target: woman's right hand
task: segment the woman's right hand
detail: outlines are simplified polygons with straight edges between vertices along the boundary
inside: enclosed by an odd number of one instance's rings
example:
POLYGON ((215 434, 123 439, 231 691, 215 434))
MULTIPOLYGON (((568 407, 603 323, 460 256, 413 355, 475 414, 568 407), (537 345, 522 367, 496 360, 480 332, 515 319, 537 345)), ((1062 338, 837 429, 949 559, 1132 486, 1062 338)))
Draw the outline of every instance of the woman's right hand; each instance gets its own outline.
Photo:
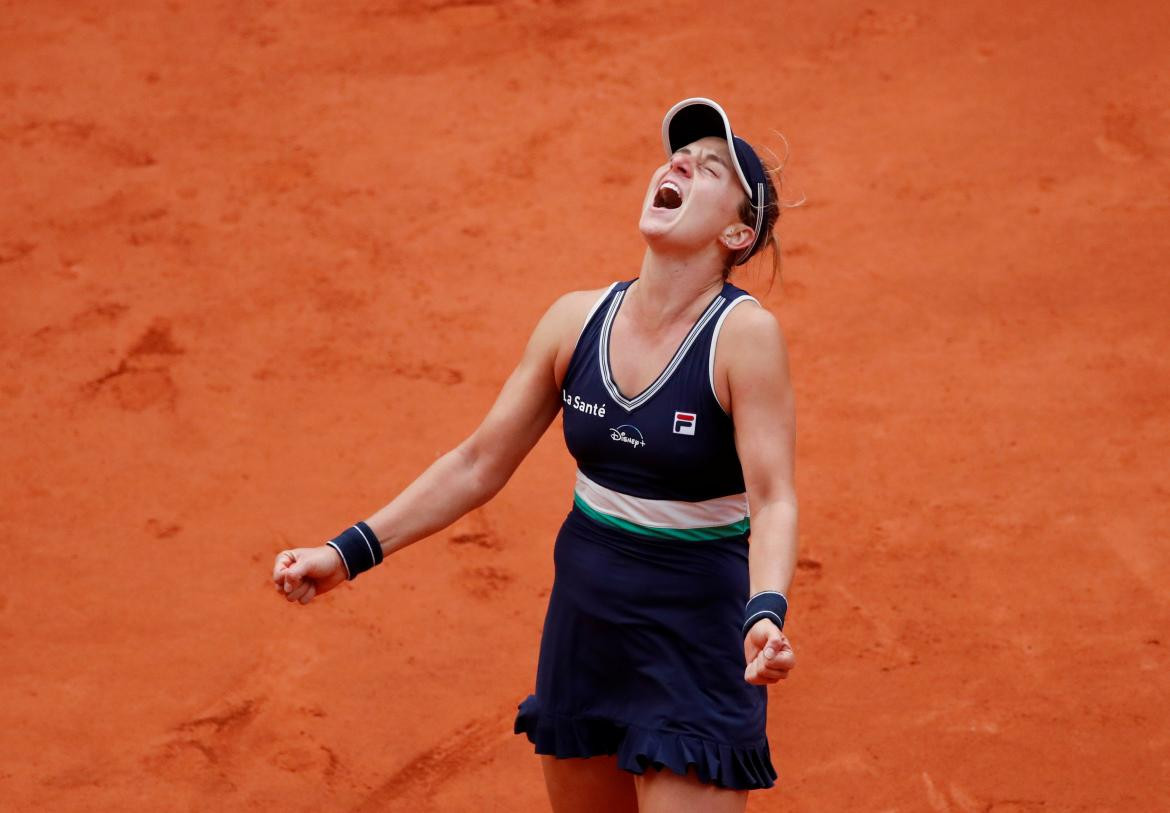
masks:
POLYGON ((305 605, 317 595, 330 591, 349 577, 339 553, 331 546, 323 545, 318 547, 285 550, 277 555, 274 566, 273 579, 276 590, 290 602, 297 601, 305 605))

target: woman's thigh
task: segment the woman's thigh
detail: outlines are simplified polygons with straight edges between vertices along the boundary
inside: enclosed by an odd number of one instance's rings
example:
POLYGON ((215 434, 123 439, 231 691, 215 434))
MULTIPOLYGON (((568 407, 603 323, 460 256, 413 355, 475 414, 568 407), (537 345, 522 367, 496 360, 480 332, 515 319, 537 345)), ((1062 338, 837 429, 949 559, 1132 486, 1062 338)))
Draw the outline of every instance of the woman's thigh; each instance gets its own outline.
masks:
POLYGON ((703 783, 692 773, 681 776, 667 769, 659 771, 649 768, 643 774, 635 777, 639 813, 744 813, 749 791, 731 790, 703 783))
POLYGON ((638 813, 639 807, 632 774, 619 768, 615 756, 599 756, 587 758, 558 759, 552 756, 542 755, 541 761, 553 813, 638 813))

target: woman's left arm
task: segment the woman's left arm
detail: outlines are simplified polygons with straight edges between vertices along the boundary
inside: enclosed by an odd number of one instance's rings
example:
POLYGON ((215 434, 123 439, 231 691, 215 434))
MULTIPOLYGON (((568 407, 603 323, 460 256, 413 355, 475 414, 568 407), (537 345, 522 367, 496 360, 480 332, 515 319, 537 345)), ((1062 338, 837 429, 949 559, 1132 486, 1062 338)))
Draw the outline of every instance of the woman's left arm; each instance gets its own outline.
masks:
MULTIPOLYGON (((750 596, 765 590, 788 594, 797 562, 797 502, 794 481, 795 416, 785 340, 776 319, 765 309, 747 304, 730 313, 724 326, 720 350, 727 351, 726 369, 729 409, 734 422, 736 446, 744 477, 751 514, 751 542, 749 550, 750 596)), ((745 638, 746 679, 752 683, 770 683, 783 678, 796 662, 789 643, 777 625, 765 617, 754 624, 745 638)))

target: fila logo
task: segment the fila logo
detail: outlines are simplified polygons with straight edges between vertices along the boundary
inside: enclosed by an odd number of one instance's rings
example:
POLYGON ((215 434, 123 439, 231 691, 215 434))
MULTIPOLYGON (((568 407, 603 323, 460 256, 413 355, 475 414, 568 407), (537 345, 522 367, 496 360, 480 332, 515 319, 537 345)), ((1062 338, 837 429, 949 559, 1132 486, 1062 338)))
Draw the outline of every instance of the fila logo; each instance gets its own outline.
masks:
POLYGON ((674 426, 673 431, 676 434, 689 435, 695 435, 695 428, 697 417, 695 413, 676 411, 674 417, 674 426))

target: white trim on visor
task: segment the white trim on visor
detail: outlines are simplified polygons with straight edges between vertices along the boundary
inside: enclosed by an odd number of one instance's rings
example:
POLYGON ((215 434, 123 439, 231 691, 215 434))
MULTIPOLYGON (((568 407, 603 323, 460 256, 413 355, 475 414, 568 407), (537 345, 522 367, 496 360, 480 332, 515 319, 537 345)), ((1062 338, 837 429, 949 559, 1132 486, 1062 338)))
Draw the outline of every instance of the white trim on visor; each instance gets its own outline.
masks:
MULTIPOLYGON (((754 235, 752 243, 741 253, 740 257, 736 262, 736 266, 741 265, 747 261, 756 247, 760 238, 764 215, 764 207, 757 205, 752 207, 756 209, 756 221, 754 231, 754 235)), ((764 183, 760 182, 757 185, 757 200, 762 201, 765 193, 764 183)))
POLYGON ((671 147, 669 135, 669 126, 675 115, 684 108, 695 105, 700 105, 709 107, 719 114, 724 126, 725 136, 733 165, 743 188, 751 200, 753 190, 739 163, 734 144, 734 137, 728 117, 719 104, 710 99, 703 97, 692 97, 679 102, 672 107, 665 115, 662 126, 662 135, 665 151, 668 158, 675 152, 671 147))

